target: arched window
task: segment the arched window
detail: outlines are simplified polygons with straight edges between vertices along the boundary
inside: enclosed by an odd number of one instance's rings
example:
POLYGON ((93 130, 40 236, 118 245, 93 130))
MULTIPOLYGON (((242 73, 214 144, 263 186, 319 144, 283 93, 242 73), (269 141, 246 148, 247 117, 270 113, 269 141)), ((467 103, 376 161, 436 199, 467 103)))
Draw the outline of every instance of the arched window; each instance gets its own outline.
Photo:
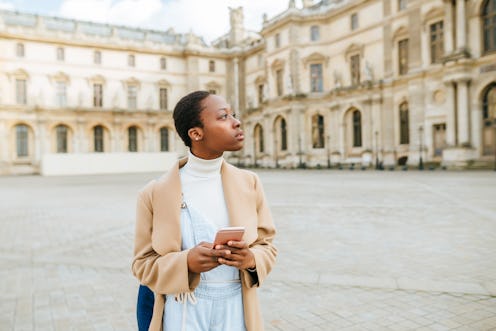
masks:
POLYGON ((28 126, 23 124, 20 124, 16 126, 16 143, 17 157, 26 157, 29 155, 28 146, 29 143, 28 138, 29 131, 28 126))
POLYGON ((128 151, 131 152, 137 152, 138 150, 138 136, 137 138, 138 132, 136 131, 138 131, 136 126, 132 126, 128 128, 128 151))
POLYGON ((352 117, 353 121, 353 147, 361 147, 362 145, 362 137, 361 118, 361 114, 359 110, 354 110, 353 113, 352 117))
POLYGON ((491 155, 495 153, 496 145, 496 136, 494 125, 496 125, 496 83, 492 83, 486 90, 483 96, 483 155, 491 155))
POLYGON ((400 129, 400 144, 409 144, 409 114, 408 103, 404 102, 400 105, 399 109, 400 129))
POLYGON ((487 52, 496 51, 496 0, 486 0, 482 7, 481 18, 482 23, 483 37, 484 51, 487 52))
POLYGON ((280 131, 281 137, 280 135, 281 141, 281 151, 283 151, 287 150, 287 129, 286 120, 283 118, 281 118, 280 125, 280 131))
POLYGON ((58 125, 55 130, 56 130, 56 152, 59 153, 67 153, 68 151, 68 130, 67 126, 63 125, 58 125))
POLYGON ((169 151, 169 132, 168 128, 164 127, 160 129, 160 151, 164 152, 169 151))
POLYGON ((255 127, 254 132, 254 138, 256 146, 256 151, 260 152, 258 153, 263 153, 264 151, 264 142, 263 129, 261 125, 259 124, 258 123, 255 127))
POLYGON ((99 125, 98 125, 93 128, 94 139, 94 151, 97 152, 104 152, 104 130, 103 126, 99 125))
POLYGON ((324 117, 321 115, 317 114, 312 117, 312 144, 313 148, 324 148, 324 117))

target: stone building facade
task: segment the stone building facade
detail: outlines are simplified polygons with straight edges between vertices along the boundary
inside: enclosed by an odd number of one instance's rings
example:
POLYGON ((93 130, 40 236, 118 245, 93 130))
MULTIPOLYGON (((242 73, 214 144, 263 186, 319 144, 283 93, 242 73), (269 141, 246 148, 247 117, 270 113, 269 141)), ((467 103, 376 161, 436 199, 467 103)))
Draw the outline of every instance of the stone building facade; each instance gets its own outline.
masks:
POLYGON ((272 18, 265 17, 262 29, 255 33, 244 28, 242 8, 230 9, 231 30, 208 46, 199 36, 137 29, 4 11, 0 13, 0 97, 0 173, 38 172, 41 158, 47 153, 140 152, 175 151, 182 154, 186 151, 173 131, 171 109, 181 96, 192 90, 205 89, 224 95, 241 116, 246 136, 245 149, 227 156, 233 163, 272 167, 322 166, 348 164, 367 166, 418 165, 421 160, 455 167, 488 166, 495 160, 496 143, 496 0, 323 0, 318 2, 306 0, 297 6, 294 0, 289 0, 287 10, 272 18))

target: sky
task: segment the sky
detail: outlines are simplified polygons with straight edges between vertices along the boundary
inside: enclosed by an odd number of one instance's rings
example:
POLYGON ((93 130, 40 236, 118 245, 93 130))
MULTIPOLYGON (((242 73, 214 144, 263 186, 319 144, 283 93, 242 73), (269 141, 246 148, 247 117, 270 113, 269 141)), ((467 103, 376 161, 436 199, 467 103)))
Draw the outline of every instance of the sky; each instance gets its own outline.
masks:
MULTIPOLYGON (((287 9, 289 0, 0 0, 0 9, 14 10, 28 13, 71 18, 81 20, 145 28, 165 31, 172 27, 176 32, 183 33, 192 32, 203 37, 206 42, 210 42, 228 32, 229 28, 229 12, 228 7, 236 8, 242 5, 244 12, 244 22, 247 30, 258 31, 262 28, 262 17, 265 12, 271 18, 287 9)), ((297 0, 297 7, 301 7, 301 1, 297 0)))

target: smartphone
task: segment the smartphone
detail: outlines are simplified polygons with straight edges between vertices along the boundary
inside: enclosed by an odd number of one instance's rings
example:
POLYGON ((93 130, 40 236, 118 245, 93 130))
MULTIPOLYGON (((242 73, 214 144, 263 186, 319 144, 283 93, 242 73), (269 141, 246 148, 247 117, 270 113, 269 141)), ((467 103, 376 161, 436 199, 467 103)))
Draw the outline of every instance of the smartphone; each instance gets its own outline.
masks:
POLYGON ((235 241, 241 241, 246 228, 242 227, 226 227, 219 229, 217 233, 214 240, 214 247, 217 245, 226 245, 228 241, 232 240, 235 241))

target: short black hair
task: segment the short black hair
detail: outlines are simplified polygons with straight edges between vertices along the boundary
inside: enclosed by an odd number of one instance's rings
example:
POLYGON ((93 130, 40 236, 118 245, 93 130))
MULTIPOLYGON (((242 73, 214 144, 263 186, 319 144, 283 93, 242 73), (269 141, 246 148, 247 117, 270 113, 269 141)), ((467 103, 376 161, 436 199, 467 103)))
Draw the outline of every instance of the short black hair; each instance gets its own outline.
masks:
POLYGON ((187 147, 191 147, 191 140, 188 134, 189 129, 196 127, 203 127, 200 117, 200 113, 202 110, 202 101, 212 93, 205 91, 196 91, 188 94, 180 99, 180 100, 176 105, 173 112, 174 123, 177 132, 187 147))

